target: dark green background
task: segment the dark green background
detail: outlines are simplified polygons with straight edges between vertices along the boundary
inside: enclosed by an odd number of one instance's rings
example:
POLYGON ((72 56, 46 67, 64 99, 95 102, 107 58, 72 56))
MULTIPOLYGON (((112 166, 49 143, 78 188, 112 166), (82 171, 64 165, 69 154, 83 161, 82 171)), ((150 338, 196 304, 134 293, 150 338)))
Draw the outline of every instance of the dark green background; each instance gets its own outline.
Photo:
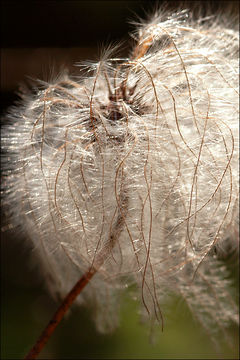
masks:
MULTIPOLYGON (((27 80, 26 74, 36 78, 48 77, 52 61, 56 66, 55 70, 57 73, 62 62, 69 66, 74 62, 85 59, 96 59, 101 45, 125 40, 123 54, 126 54, 129 47, 128 34, 134 28, 128 23, 138 15, 142 17, 156 5, 156 1, 2 1, 1 18, 2 57, 1 64, 1 110, 3 114, 7 107, 17 99, 16 91, 19 83, 27 80)), ((44 359, 232 359, 238 359, 237 327, 229 329, 235 346, 231 349, 219 338, 215 339, 223 346, 218 352, 208 337, 193 320, 187 309, 180 299, 174 299, 169 308, 166 318, 164 332, 156 331, 156 342, 153 346, 149 340, 149 328, 139 323, 137 304, 126 293, 122 303, 122 311, 119 329, 112 335, 100 335, 96 332, 90 316, 86 309, 73 308, 68 317, 62 322, 40 357, 44 359)), ((37 265, 31 262, 31 250, 26 245, 24 235, 14 232, 3 232, 1 244, 2 266, 1 276, 2 284, 1 303, 2 307, 1 326, 1 359, 21 359, 32 345, 55 310, 57 305, 46 293, 37 265)), ((237 2, 232 1, 206 2, 187 1, 190 8, 199 3, 201 7, 207 8, 211 2, 212 13, 216 12, 217 6, 224 10, 231 2, 238 12, 237 2)), ((229 254, 226 260, 237 289, 238 270, 236 259, 229 254)), ((173 11, 179 5, 179 1, 170 1, 166 3, 173 11)), ((1 225, 5 226, 5 218, 1 225)))

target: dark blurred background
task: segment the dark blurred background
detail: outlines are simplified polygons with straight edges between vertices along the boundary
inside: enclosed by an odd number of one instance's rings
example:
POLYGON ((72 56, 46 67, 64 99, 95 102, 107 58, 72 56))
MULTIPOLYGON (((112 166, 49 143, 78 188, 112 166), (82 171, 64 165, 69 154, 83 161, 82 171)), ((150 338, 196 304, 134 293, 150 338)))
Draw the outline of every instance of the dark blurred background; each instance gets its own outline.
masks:
MULTIPOLYGON (((1 1, 1 114, 19 98, 17 94, 19 86, 30 78, 47 80, 62 70, 63 66, 68 68, 77 75, 80 69, 73 64, 86 60, 97 60, 104 46, 123 41, 123 47, 119 54, 125 57, 132 43, 129 39, 129 35, 134 29, 129 21, 143 18, 162 1, 16 1, 1 1)), ((230 349, 225 343, 219 353, 207 336, 193 320, 185 306, 177 298, 170 305, 164 333, 156 332, 156 345, 150 345, 148 328, 139 323, 136 304, 127 297, 123 303, 120 327, 114 334, 104 336, 97 333, 86 309, 74 309, 68 317, 62 322, 40 357, 47 359, 232 359, 238 359, 237 328, 230 329, 234 346, 230 349)), ((1 326, 1 359, 21 359, 30 348, 55 310, 57 305, 48 295, 43 285, 37 266, 30 265, 31 251, 25 244, 25 237, 12 231, 6 231, 6 222, 2 216, 1 262, 2 266, 1 277, 1 303, 2 307, 1 326)), ((204 9, 209 9, 213 14, 219 9, 224 12, 231 6, 237 13, 238 9, 238 1, 185 1, 181 7, 193 9, 197 4, 204 9)), ((237 267, 229 255, 229 266, 233 280, 237 284, 237 267)), ((165 6, 174 11, 181 5, 179 1, 164 1, 165 6)))
MULTIPOLYGON (((115 44, 123 40, 123 46, 120 55, 127 55, 128 50, 132 43, 129 39, 129 34, 134 28, 130 21, 140 18, 145 18, 155 7, 163 5, 173 11, 179 7, 179 1, 101 1, 21 1, 1 0, 1 73, 2 109, 13 103, 16 96, 14 92, 22 82, 26 81, 29 77, 47 80, 52 74, 54 67, 54 73, 60 72, 63 65, 77 74, 80 70, 73 65, 83 60, 97 60, 102 49, 108 44, 115 44)), ((181 8, 195 9, 197 5, 203 9, 203 15, 208 11, 215 13, 219 10, 224 12, 231 7, 236 13, 238 9, 238 1, 185 1, 181 8)))

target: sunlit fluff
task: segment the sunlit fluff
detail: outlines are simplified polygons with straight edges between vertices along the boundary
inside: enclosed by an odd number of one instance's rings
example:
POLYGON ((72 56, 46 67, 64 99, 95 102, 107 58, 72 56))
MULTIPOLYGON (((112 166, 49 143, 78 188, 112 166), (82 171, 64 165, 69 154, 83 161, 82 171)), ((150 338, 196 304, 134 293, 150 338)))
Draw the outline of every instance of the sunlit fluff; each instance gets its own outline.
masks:
POLYGON ((230 321, 237 321, 237 308, 233 301, 226 269, 217 256, 219 248, 237 248, 238 150, 238 102, 237 59, 238 43, 237 32, 221 25, 221 21, 212 20, 193 22, 186 11, 168 17, 158 14, 149 22, 140 26, 135 35, 137 43, 128 59, 110 59, 107 54, 99 63, 88 67, 88 76, 77 80, 65 75, 39 89, 37 93, 24 98, 22 106, 13 108, 8 114, 8 124, 2 131, 3 148, 6 154, 3 161, 5 181, 5 202, 9 207, 14 225, 19 225, 32 241, 45 270, 46 280, 52 292, 61 296, 65 295, 84 272, 91 266, 99 270, 77 300, 92 306, 99 331, 111 331, 117 324, 118 296, 124 288, 135 284, 142 304, 142 315, 163 323, 165 297, 172 294, 180 295, 196 317, 208 331, 223 330, 230 321))

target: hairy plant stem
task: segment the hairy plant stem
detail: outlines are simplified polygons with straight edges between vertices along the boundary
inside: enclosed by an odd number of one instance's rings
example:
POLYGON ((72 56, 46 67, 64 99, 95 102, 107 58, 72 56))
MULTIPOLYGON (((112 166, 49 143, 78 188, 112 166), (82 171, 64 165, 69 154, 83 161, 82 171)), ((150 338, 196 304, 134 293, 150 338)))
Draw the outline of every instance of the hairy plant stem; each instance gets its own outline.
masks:
POLYGON ((40 336, 35 344, 29 352, 24 359, 36 359, 39 354, 53 333, 55 329, 58 325, 67 311, 70 307, 74 301, 97 271, 95 268, 91 267, 79 280, 65 298, 40 336))

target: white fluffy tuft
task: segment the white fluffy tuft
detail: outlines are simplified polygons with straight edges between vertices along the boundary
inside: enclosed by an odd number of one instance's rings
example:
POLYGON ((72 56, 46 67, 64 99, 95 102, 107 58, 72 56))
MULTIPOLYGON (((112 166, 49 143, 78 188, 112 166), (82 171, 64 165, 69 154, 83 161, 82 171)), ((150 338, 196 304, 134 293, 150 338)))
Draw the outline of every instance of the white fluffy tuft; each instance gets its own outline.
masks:
POLYGON ((158 15, 150 22, 139 27, 137 44, 129 59, 122 61, 104 59, 90 69, 91 76, 76 82, 66 75, 25 99, 22 107, 12 109, 8 117, 9 123, 2 131, 3 150, 7 152, 4 162, 6 203, 10 205, 13 223, 22 227, 32 240, 48 273, 49 287, 63 297, 91 264, 99 271, 79 297, 78 302, 94 304, 97 327, 102 331, 111 331, 117 324, 116 308, 119 291, 131 284, 136 284, 143 304, 143 314, 162 321, 161 305, 168 294, 174 293, 183 297, 194 314, 208 331, 213 332, 217 327, 224 332, 225 325, 232 321, 237 321, 237 308, 231 297, 227 271, 213 251, 219 247, 237 247, 238 155, 238 98, 237 59, 238 39, 237 32, 211 20, 203 22, 188 20, 188 12, 181 12, 164 19, 158 15))

